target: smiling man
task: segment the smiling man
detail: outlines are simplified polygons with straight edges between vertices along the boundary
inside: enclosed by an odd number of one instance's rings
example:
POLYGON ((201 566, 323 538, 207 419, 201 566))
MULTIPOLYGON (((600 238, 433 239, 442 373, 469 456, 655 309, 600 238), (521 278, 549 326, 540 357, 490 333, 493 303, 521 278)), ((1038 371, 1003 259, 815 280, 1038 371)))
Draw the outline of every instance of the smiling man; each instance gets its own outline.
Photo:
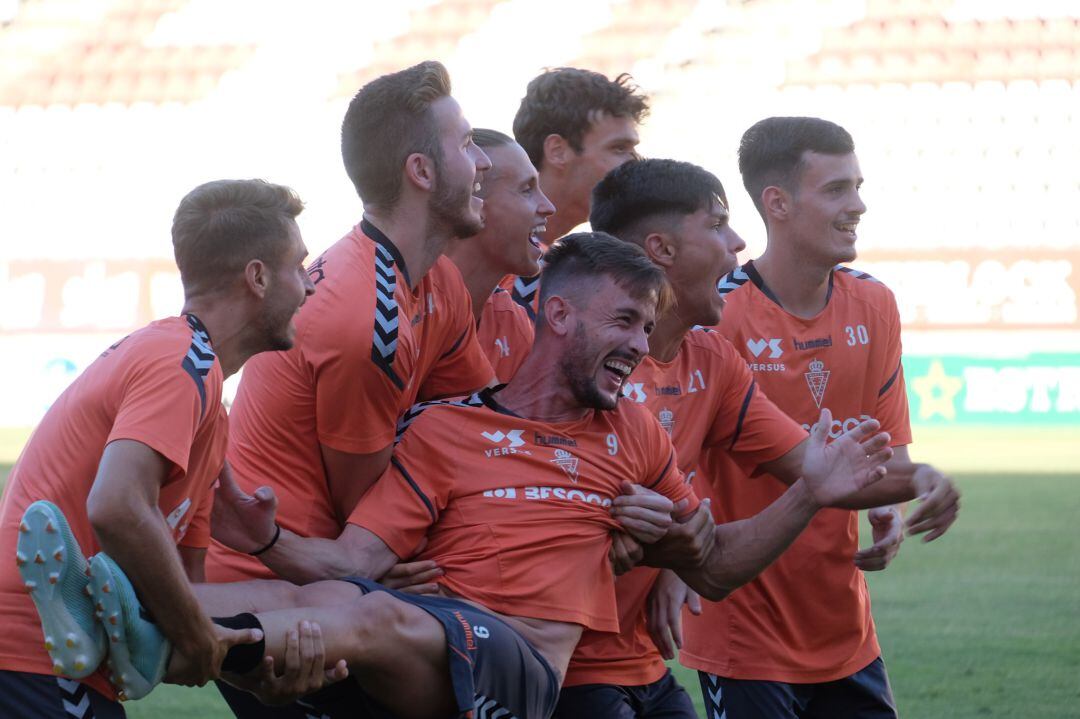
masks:
MULTIPOLYGON (((639 139, 637 127, 648 112, 648 100, 633 84, 629 75, 623 74, 612 80, 599 73, 584 69, 563 67, 546 71, 530 81, 513 122, 513 134, 539 172, 541 187, 557 208, 541 238, 544 248, 588 219, 592 189, 610 170, 634 158, 639 139)), ((538 310, 539 275, 516 277, 504 284, 516 302, 527 308, 531 316, 538 310)))
POLYGON ((452 241, 445 252, 460 270, 471 298, 480 346, 486 354, 498 381, 504 383, 508 382, 528 353, 534 337, 533 321, 523 307, 512 301, 510 293, 496 286, 507 275, 532 275, 538 272, 542 249, 539 238, 555 208, 540 188, 538 174, 520 145, 507 135, 491 129, 475 129, 474 141, 489 156, 492 166, 483 176, 478 194, 484 201, 484 229, 474 236, 452 241))
MULTIPOLYGON (((85 705, 100 718, 124 716, 105 673, 93 673, 105 650, 105 634, 92 625, 50 619, 45 626, 45 647, 34 605, 58 593, 80 594, 87 585, 83 571, 62 572, 65 562, 76 561, 61 551, 68 537, 91 551, 106 550, 133 577, 145 604, 188 667, 172 681, 200 685, 217 676, 229 646, 258 639, 250 631, 233 631, 212 623, 200 610, 189 582, 203 581, 202 565, 210 535, 211 486, 222 469, 229 426, 221 400, 222 382, 255 353, 290 348, 295 334, 293 315, 314 289, 302 265, 307 252, 295 221, 303 205, 289 188, 258 181, 215 181, 196 188, 182 200, 173 220, 173 246, 186 298, 180 316, 157 321, 110 346, 61 395, 46 414, 12 470, 0 509, 0 549, 13 560, 0 563, 0 606, 6 621, 0 641, 0 715, 7 717, 69 717, 64 704, 85 705), (42 530, 49 541, 38 547, 26 541, 31 530, 42 530), (70 521, 70 530, 61 522, 57 505, 70 521), (83 681, 56 679, 54 673, 83 681)), ((76 570, 85 569, 85 559, 77 557, 76 570)))
MULTIPOLYGON (((468 297, 458 269, 442 254, 451 238, 476 234, 482 227, 482 200, 474 194, 490 161, 472 140, 472 129, 450 92, 450 79, 441 63, 428 62, 372 80, 353 97, 342 124, 341 145, 345 168, 365 206, 362 222, 313 262, 308 271, 319 292, 298 316, 296 346, 246 366, 229 419, 231 432, 227 458, 241 488, 269 502, 276 494, 280 526, 302 536, 337 538, 358 499, 382 473, 390 459, 397 419, 414 401, 471 392, 490 383, 493 373, 478 345, 468 297)), ((273 530, 255 546, 230 548, 215 542, 207 572, 211 582, 274 576, 251 553, 274 541, 273 530)), ((266 710, 242 692, 229 693, 235 711, 261 717, 266 710)))
MULTIPOLYGON (((717 330, 729 339, 747 362, 757 383, 788 415, 808 429, 816 427, 818 412, 828 407, 836 419, 826 428, 834 442, 865 418, 875 418, 891 436, 894 455, 888 464, 889 477, 867 491, 867 502, 847 506, 875 507, 919 498, 923 500, 907 521, 909 533, 926 532, 927 542, 943 534, 956 518, 959 497, 951 481, 929 465, 911 463, 907 449, 911 437, 901 358, 900 321, 891 291, 869 275, 839 265, 855 259, 856 228, 866 208, 859 194, 863 179, 851 136, 840 126, 818 118, 772 117, 755 124, 743 135, 738 160, 745 186, 765 222, 768 242, 765 254, 730 273, 718 286, 727 303, 717 330)), ((792 719, 805 716, 890 717, 897 715, 870 612, 869 594, 860 570, 883 569, 903 536, 899 510, 887 507, 872 514, 875 544, 870 550, 858 550, 858 514, 835 508, 821 514, 778 561, 724 603, 705 603, 701 617, 689 617, 682 662, 699 670, 708 713, 735 719, 792 719)), ((753 477, 721 453, 709 452, 701 470, 729 480, 709 485, 718 521, 731 521, 757 513, 784 492, 784 475, 753 477)))

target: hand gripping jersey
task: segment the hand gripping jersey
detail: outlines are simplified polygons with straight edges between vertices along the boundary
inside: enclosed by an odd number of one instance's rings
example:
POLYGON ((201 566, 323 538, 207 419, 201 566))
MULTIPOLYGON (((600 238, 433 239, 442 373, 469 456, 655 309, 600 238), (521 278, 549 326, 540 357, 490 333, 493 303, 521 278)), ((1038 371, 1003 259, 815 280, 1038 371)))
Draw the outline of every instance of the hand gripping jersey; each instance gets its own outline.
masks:
MULTIPOLYGON (((246 364, 230 418, 232 436, 227 455, 239 485, 249 493, 261 485, 272 485, 279 499, 278 520, 281 525, 303 536, 333 538, 342 530, 331 501, 319 445, 361 455, 378 451, 393 443, 396 418, 418 400, 462 394, 487 385, 493 374, 476 341, 471 304, 457 267, 442 256, 412 292, 408 271, 397 249, 388 238, 366 220, 317 259, 308 270, 317 288, 298 314, 295 346, 287 352, 259 354, 246 364)), ((210 581, 236 581, 274 576, 258 560, 213 543, 207 568, 210 581)))
POLYGON ((477 330, 477 335, 480 346, 485 353, 499 383, 504 384, 509 382, 530 351, 534 337, 535 330, 533 322, 525 308, 514 302, 508 292, 500 288, 496 288, 486 301, 477 330))
MULTIPOLYGON (((204 326, 192 315, 156 321, 111 346, 72 383, 48 410, 11 472, 0 508, 0 601, 5 630, 0 635, 0 669, 52 675, 52 663, 44 649, 40 620, 14 563, 19 522, 26 508, 37 499, 48 499, 61 508, 82 551, 88 556, 100 551, 87 515, 86 503, 106 445, 115 440, 134 440, 149 446, 170 461, 169 475, 160 490, 158 506, 179 545, 205 549, 209 541, 209 513, 212 502, 211 487, 222 467, 227 439, 227 419, 221 403, 222 372, 204 326)), ((109 698, 117 696, 104 675, 100 672, 81 680, 109 698)))
MULTIPOLYGON (((702 480, 694 470, 700 453, 706 447, 728 454, 749 472, 759 464, 783 456, 806 437, 806 432, 772 404, 758 386, 739 354, 721 334, 703 329, 689 332, 673 361, 664 363, 647 356, 624 386, 625 399, 645 407, 670 435, 676 448, 680 469, 698 484, 702 480)), ((653 683, 663 676, 666 668, 646 629, 646 601, 660 570, 639 566, 615 581, 621 632, 616 635, 585 632, 571 660, 563 686, 590 684, 637 686, 653 683)))
POLYGON ((690 499, 691 511, 698 502, 676 465, 675 453, 667 434, 644 409, 623 399, 613 411, 590 410, 581 420, 550 424, 523 418, 501 407, 489 390, 464 400, 422 404, 403 417, 402 436, 387 472, 361 500, 348 521, 376 533, 399 558, 410 558, 425 535, 429 543, 415 559, 433 559, 446 572, 438 581, 455 594, 502 614, 572 623, 603 632, 618 632, 612 569, 609 562, 610 531, 619 527, 610 515, 610 506, 624 479, 647 486, 675 501, 690 499))
MULTIPOLYGON (((758 382, 777 405, 808 429, 822 407, 830 408, 834 420, 829 435, 835 439, 867 417, 877 418, 892 437, 892 446, 907 445, 911 440, 902 367, 899 318, 892 292, 867 274, 840 267, 832 272, 826 308, 814 318, 802 319, 785 312, 750 262, 727 276, 719 286, 727 301, 719 331, 728 337, 745 359, 758 382)), ((795 543, 761 575, 720 603, 707 603, 701 617, 686 616, 686 644, 680 658, 686 666, 729 678, 811 683, 835 680, 861 670, 881 653, 876 639, 866 582, 852 560, 858 546, 856 511, 829 509, 819 512, 795 543)), ((727 522, 755 515, 784 491, 783 483, 766 475, 752 478, 740 473, 727 458, 709 452, 700 467, 729 478, 710 487, 717 521, 727 522)))

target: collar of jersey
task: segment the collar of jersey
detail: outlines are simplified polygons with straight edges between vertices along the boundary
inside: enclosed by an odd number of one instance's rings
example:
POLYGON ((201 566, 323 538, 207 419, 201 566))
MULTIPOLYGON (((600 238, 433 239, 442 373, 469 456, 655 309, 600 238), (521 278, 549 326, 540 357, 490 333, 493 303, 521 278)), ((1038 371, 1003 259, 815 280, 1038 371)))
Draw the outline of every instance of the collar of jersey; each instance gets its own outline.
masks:
POLYGON ((477 395, 483 405, 496 412, 510 416, 523 419, 520 415, 507 408, 494 399, 493 395, 506 387, 506 382, 494 387, 490 387, 480 391, 477 395))
POLYGON ((191 313, 184 313, 183 316, 192 330, 200 332, 206 335, 207 339, 212 347, 212 339, 211 339, 208 331, 205 326, 197 316, 191 313))
MULTIPOLYGON (((783 305, 772 290, 767 286, 751 260, 746 263, 742 268, 751 281, 767 298, 783 309, 783 305)), ((825 304, 828 305, 833 291, 835 270, 830 270, 827 293, 825 304)))
POLYGON ((360 227, 362 232, 373 241, 382 246, 392 255, 395 264, 403 275, 407 289, 412 287, 412 285, 407 267, 402 255, 394 243, 380 230, 365 217, 362 219, 360 227))

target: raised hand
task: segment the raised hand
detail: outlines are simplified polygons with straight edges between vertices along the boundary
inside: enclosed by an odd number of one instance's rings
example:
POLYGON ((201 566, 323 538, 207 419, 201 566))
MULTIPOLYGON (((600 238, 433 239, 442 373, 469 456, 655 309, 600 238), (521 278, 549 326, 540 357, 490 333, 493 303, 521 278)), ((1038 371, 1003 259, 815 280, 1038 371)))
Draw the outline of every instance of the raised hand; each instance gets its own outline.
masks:
POLYGON ((897 554, 904 538, 902 517, 898 507, 892 505, 868 509, 868 516, 872 529, 873 545, 858 551, 854 557, 856 566, 863 571, 879 571, 885 569, 897 554))
POLYGON ((275 522, 277 499, 272 489, 267 486, 259 487, 252 496, 242 490, 233 478, 229 464, 225 462, 215 492, 211 518, 211 532, 214 539, 239 552, 252 553, 266 546, 274 537, 276 530, 275 522))
POLYGON ((892 457, 892 449, 887 445, 891 438, 886 432, 877 432, 881 424, 872 419, 863 422, 831 443, 826 443, 832 421, 831 412, 823 408, 817 423, 812 428, 806 450, 802 468, 803 478, 815 502, 821 507, 834 505, 884 477, 886 473, 885 462, 892 457))
POLYGON ((913 478, 920 502, 919 506, 909 516, 905 525, 908 535, 927 533, 922 541, 930 542, 944 534, 958 517, 960 494, 951 479, 929 465, 923 465, 918 468, 913 478))

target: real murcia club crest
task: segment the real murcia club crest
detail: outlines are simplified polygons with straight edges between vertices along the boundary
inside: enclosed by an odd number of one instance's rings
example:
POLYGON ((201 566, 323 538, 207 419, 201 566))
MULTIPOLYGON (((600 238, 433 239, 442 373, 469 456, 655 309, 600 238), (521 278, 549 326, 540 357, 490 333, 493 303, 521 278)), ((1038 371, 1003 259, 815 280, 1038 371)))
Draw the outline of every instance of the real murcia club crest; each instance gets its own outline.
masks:
POLYGON ((820 409, 831 371, 824 369, 824 364, 821 360, 814 359, 809 364, 809 371, 804 374, 811 393, 817 407, 820 409))
POLYGON ((568 451, 564 449, 556 449, 554 459, 550 460, 564 470, 573 483, 578 482, 578 459, 568 451))
POLYGON ((659 422, 668 434, 671 435, 674 423, 674 413, 671 411, 665 408, 658 413, 659 422))

